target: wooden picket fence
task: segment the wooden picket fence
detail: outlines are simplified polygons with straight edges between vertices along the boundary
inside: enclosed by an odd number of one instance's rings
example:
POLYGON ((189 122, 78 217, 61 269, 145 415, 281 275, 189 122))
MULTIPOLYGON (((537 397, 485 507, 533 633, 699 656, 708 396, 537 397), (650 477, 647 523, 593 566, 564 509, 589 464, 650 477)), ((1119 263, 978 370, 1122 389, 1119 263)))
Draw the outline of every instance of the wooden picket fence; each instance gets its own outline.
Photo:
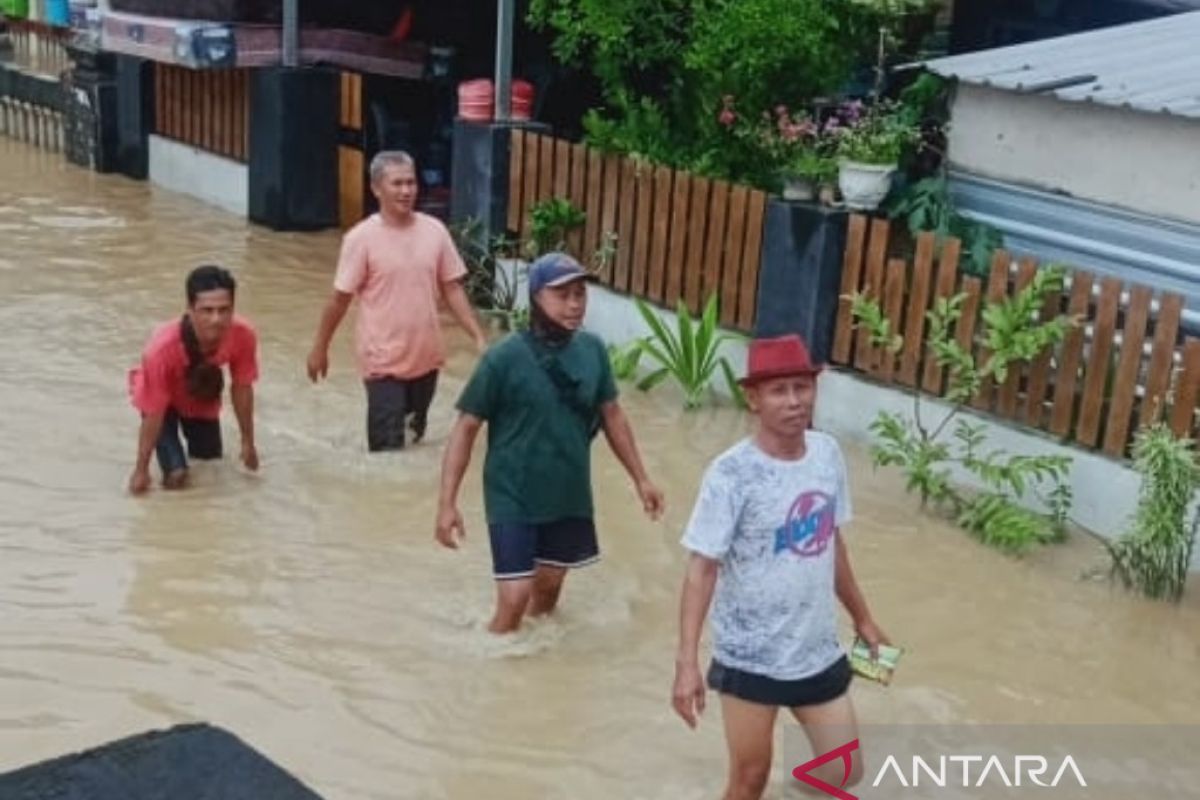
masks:
MULTIPOLYGON (((1200 381, 1200 340, 1180 335, 1182 297, 1082 271, 1073 271, 1062 293, 1048 298, 1041 312, 1045 320, 1059 313, 1077 315, 1082 321, 1059 345, 1010 375, 1001 386, 985 386, 973 407, 1117 457, 1126 456, 1136 428, 1158 419, 1166 419, 1177 435, 1194 437, 1200 381)), ((850 218, 832 361, 865 372, 879 381, 942 396, 946 389, 946 374, 927 351, 926 313, 936 299, 964 292, 967 299, 954 336, 965 347, 972 347, 978 361, 986 357, 979 318, 982 304, 1011 297, 1030 283, 1039 265, 1031 258, 1014 261, 1006 251, 996 251, 988 283, 959 271, 960 242, 947 238, 938 254, 932 233, 918 236, 912 266, 902 259, 889 259, 889 222, 855 215, 850 218), (903 348, 895 355, 871 345, 867 331, 855 325, 848 296, 858 291, 879 300, 893 331, 903 336, 903 348)))
POLYGON ((523 237, 529 232, 529 211, 540 201, 564 197, 586 213, 586 226, 569 237, 568 250, 587 260, 601 245, 607 232, 616 234, 616 255, 608 274, 600 276, 611 288, 673 308, 680 298, 696 313, 710 295, 717 292, 722 324, 743 330, 753 329, 767 196, 758 190, 602 152, 589 147, 529 131, 514 131, 512 139, 507 227, 523 237))
POLYGON ((179 142, 244 163, 247 161, 249 148, 249 71, 245 69, 213 70, 198 70, 155 63, 155 133, 179 142))

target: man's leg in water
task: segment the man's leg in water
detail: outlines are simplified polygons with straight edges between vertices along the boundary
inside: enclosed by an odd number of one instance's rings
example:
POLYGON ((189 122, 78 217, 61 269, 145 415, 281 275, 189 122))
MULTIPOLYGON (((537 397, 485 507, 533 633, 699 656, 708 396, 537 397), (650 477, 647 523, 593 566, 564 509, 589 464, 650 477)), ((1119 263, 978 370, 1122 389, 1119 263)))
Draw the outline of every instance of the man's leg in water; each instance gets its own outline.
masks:
POLYGON ((536 570, 529 614, 533 616, 548 615, 554 611, 559 601, 566 575, 569 570, 593 564, 600 559, 594 520, 586 518, 569 518, 537 526, 536 570))
POLYGON ((533 591, 536 569, 535 557, 537 533, 536 526, 519 523, 495 523, 488 526, 493 565, 493 572, 496 582, 496 608, 488 630, 499 634, 517 631, 528 607, 533 591))
POLYGON ((532 616, 543 616, 552 613, 557 605, 568 569, 567 567, 539 564, 533 582, 532 593, 528 613, 532 616))
POLYGON ((167 489, 181 489, 186 485, 188 472, 188 461, 180 438, 179 417, 173 409, 166 412, 159 438, 156 444, 156 457, 163 476, 163 487, 167 489))
POLYGON ((413 443, 420 443, 424 438, 426 433, 428 420, 428 412, 433 400, 436 390, 438 373, 436 370, 425 375, 407 382, 407 408, 412 417, 408 425, 413 433, 413 443))
POLYGON ((488 629, 491 633, 500 634, 515 632, 519 627, 529 605, 534 585, 534 577, 497 579, 496 583, 497 593, 496 608, 488 629))
POLYGON ((729 759, 729 770, 727 787, 723 796, 724 800, 760 800, 768 783, 772 760, 774 726, 778 711, 778 707, 749 702, 723 692, 720 696, 723 722, 729 759))
MULTIPOLYGON (((838 697, 825 703, 791 708, 793 715, 803 728, 812 748, 814 756, 826 753, 858 738, 858 727, 853 704, 847 692, 838 697)), ((864 770, 862 747, 852 753, 851 772, 844 785, 845 769, 843 759, 835 759, 808 772, 814 777, 832 786, 846 788, 854 786, 861 780, 864 770)), ((806 788, 811 793, 817 793, 815 789, 806 788)))
POLYGON ((405 431, 404 426, 407 408, 407 389, 403 380, 389 377, 368 379, 364 382, 367 396, 367 427, 368 451, 375 452, 404 449, 405 444, 405 431))

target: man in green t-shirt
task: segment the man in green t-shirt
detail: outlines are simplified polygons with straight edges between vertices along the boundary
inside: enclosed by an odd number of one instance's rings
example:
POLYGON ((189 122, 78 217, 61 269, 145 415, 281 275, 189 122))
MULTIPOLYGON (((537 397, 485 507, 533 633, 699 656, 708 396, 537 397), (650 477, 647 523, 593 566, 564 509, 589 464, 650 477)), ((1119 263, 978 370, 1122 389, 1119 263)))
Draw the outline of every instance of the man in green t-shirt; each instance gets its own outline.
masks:
POLYGON ((488 630, 498 634, 517 630, 525 613, 544 616, 555 609, 567 570, 597 561, 599 553, 594 523, 590 470, 590 442, 602 429, 612 449, 630 475, 647 515, 657 520, 664 509, 663 495, 646 476, 630 425, 617 400, 617 391, 606 348, 598 338, 580 330, 586 309, 588 273, 570 256, 555 252, 536 259, 529 268, 530 330, 508 336, 485 353, 457 403, 460 415, 447 444, 443 462, 436 539, 447 548, 457 548, 466 533, 456 499, 478 432, 486 421, 488 428, 488 450, 484 468, 484 496, 497 588, 497 606, 488 630))

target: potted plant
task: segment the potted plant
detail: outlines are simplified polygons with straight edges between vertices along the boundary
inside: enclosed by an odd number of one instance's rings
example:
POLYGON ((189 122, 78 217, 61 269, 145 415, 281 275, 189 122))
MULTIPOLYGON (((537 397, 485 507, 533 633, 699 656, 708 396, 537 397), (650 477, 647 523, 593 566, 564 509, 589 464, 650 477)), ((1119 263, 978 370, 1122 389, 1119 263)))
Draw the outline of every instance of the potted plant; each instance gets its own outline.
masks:
POLYGON ((797 151, 781 168, 781 176, 783 184, 782 196, 786 200, 810 201, 816 197, 821 187, 832 184, 836 179, 838 171, 837 161, 817 147, 813 147, 797 151))
POLYGON ((732 132, 746 153, 753 153, 759 185, 780 192, 784 200, 813 201, 820 184, 836 180, 837 165, 826 139, 821 134, 820 127, 809 113, 802 111, 790 112, 785 105, 777 105, 773 111, 764 111, 755 119, 736 114, 731 97, 725 96, 718 121, 732 132))
POLYGON ((838 164, 838 182, 845 204, 850 208, 858 210, 873 210, 883 201, 891 187, 891 181, 904 149, 919 140, 919 130, 902 116, 894 104, 880 101, 868 107, 856 101, 843 106, 839 113, 829 117, 823 130, 834 138, 838 164))

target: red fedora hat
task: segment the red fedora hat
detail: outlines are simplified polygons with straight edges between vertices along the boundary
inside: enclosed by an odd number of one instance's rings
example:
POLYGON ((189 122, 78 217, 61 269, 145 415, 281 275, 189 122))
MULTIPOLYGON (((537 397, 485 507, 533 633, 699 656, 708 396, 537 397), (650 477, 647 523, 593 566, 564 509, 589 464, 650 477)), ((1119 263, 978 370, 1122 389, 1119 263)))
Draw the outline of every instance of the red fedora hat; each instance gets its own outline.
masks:
POLYGON ((739 382, 745 387, 769 379, 797 375, 816 375, 822 368, 813 364, 807 347, 801 337, 795 334, 770 338, 754 339, 749 346, 747 375, 739 382))

